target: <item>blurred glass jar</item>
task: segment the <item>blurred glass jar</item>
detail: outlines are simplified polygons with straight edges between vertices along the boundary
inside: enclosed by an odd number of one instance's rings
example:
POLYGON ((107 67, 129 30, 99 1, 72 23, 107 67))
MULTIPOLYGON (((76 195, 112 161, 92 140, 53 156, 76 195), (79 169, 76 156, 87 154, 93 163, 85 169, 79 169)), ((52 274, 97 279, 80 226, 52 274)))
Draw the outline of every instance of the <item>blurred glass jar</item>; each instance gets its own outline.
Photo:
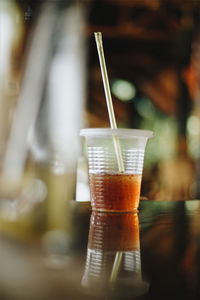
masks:
MULTIPOLYGON (((23 54, 24 59, 21 71, 21 83, 14 101, 9 101, 9 107, 5 109, 6 95, 0 104, 4 109, 5 116, 1 120, 2 124, 0 135, 0 196, 1 200, 0 207, 1 222, 8 221, 14 222, 17 231, 16 221, 24 234, 28 226, 30 232, 34 228, 41 230, 70 229, 70 213, 67 201, 75 198, 76 173, 76 165, 79 153, 79 132, 81 125, 85 94, 85 64, 84 13, 82 6, 66 5, 59 8, 59 1, 42 3, 28 36, 26 50, 23 54)), ((2 227, 6 229, 10 226, 5 223, 2 227)), ((10 230, 12 232, 14 224, 10 230)))

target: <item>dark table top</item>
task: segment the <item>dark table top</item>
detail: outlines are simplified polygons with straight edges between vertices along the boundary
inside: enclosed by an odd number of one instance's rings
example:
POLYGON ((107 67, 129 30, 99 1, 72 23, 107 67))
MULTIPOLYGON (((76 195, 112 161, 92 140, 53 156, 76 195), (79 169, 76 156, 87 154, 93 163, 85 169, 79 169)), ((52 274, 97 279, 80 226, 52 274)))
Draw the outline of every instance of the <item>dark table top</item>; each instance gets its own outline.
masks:
POLYGON ((91 212, 88 204, 77 203, 73 209, 72 230, 73 238, 69 243, 69 248, 61 236, 54 241, 53 234, 50 239, 41 239, 35 243, 23 242, 8 237, 4 234, 1 238, 0 249, 0 299, 115 299, 150 299, 157 300, 174 299, 179 300, 190 299, 195 300, 200 298, 200 200, 166 202, 145 200, 140 203, 139 214, 130 213, 116 214, 91 212))

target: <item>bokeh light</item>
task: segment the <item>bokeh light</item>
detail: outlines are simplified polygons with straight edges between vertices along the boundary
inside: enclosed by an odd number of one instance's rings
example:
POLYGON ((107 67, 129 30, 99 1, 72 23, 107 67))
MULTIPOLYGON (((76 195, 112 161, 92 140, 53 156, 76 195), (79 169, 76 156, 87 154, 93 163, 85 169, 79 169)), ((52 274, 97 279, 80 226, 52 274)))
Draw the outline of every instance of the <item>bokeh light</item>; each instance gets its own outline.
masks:
POLYGON ((136 89, 134 85, 130 82, 125 80, 120 79, 116 79, 114 80, 113 81, 111 87, 113 95, 115 96, 122 101, 129 101, 133 99, 135 97, 136 93, 136 89))

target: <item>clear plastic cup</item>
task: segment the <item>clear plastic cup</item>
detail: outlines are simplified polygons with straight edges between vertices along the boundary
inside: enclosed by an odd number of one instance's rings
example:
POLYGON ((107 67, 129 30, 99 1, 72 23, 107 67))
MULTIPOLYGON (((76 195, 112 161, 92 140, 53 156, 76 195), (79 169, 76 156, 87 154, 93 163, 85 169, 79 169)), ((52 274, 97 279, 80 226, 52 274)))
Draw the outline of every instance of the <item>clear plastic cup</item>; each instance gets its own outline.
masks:
POLYGON ((95 128, 91 128, 89 129, 83 129, 80 131, 80 135, 86 138, 88 158, 90 192, 92 209, 99 211, 122 212, 130 212, 137 211, 139 203, 143 166, 144 156, 147 140, 153 136, 153 132, 147 130, 125 129, 95 128), (117 158, 116 149, 114 145, 114 139, 117 140, 122 155, 124 171, 120 173, 117 158))

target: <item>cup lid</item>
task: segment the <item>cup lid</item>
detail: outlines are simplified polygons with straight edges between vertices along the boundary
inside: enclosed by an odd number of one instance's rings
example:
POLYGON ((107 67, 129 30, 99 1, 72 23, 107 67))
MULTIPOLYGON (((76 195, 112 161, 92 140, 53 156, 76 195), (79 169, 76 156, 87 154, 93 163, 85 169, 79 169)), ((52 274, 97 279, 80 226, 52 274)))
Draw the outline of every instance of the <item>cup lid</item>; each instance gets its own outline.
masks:
POLYGON ((130 129, 120 128, 116 129, 106 128, 86 128, 80 130, 80 135, 85 137, 92 136, 96 137, 97 136, 116 136, 130 138, 135 137, 139 137, 152 138, 153 136, 153 131, 148 130, 136 129, 130 129))

